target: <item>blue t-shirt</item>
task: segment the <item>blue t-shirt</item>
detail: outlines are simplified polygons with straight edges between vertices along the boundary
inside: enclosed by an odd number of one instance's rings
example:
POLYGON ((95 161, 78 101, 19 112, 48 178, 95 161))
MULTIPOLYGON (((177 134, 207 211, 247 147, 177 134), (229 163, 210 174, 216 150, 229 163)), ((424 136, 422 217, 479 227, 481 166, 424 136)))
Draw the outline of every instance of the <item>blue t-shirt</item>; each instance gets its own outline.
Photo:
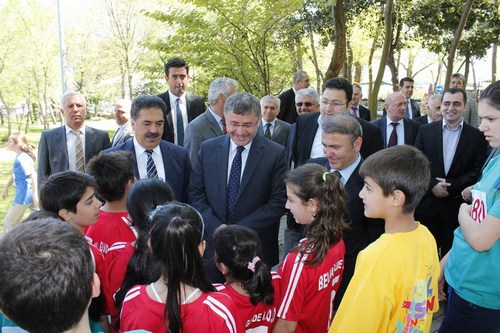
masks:
POLYGON ((15 192, 15 196, 12 203, 19 204, 33 204, 31 183, 31 179, 27 176, 34 174, 34 162, 32 158, 27 154, 23 152, 17 156, 14 162, 13 167, 14 182, 16 191, 15 192))
MULTIPOLYGON (((497 240, 495 243, 488 251, 480 252, 475 251, 465 240, 460 227, 455 230, 453 244, 449 258, 445 267, 445 276, 447 281, 454 289, 457 294, 464 299, 476 305, 491 309, 500 310, 500 289, 499 285, 500 269, 500 240, 497 240)), ((473 188, 486 194, 486 200, 487 214, 500 219, 500 156, 497 156, 489 162, 483 173, 482 180, 475 184, 473 188)))

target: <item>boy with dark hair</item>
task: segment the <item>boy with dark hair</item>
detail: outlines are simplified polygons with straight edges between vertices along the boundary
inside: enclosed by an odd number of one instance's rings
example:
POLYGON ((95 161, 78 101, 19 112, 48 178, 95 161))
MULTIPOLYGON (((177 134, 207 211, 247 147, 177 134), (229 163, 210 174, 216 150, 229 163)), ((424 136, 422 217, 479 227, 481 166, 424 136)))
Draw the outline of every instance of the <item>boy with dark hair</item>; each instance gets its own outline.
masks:
MULTIPOLYGON (((96 197, 96 191, 97 185, 95 179, 91 176, 84 173, 73 171, 64 171, 59 173, 53 174, 42 184, 39 194, 39 202, 42 209, 56 214, 63 220, 75 228, 84 236, 86 228, 96 223, 102 203, 96 197)), ((95 271, 101 280, 104 275, 104 255, 94 246, 89 241, 88 244, 95 262, 95 271)), ((107 325, 106 317, 97 318, 102 312, 97 303, 95 316, 92 316, 94 308, 91 308, 91 313, 92 319, 99 320, 102 325, 107 325)))
POLYGON ((94 177, 97 183, 97 191, 100 197, 105 200, 105 204, 101 207, 98 219, 96 224, 89 227, 86 232, 86 235, 94 246, 104 253, 116 242, 133 242, 137 237, 137 232, 128 218, 127 205, 127 194, 134 181, 134 158, 131 152, 123 150, 119 150, 105 154, 103 153, 93 157, 89 162, 87 166, 88 173, 94 177))
POLYGON ((385 233, 377 240, 359 253, 354 274, 340 305, 329 332, 385 332, 394 331, 407 332, 412 331, 429 332, 433 315, 438 309, 438 292, 439 262, 435 240, 426 227, 415 221, 413 214, 416 207, 427 189, 430 179, 429 161, 423 154, 411 146, 402 145, 385 149, 370 156, 361 166, 359 173, 364 179, 365 185, 359 195, 363 200, 366 216, 372 218, 383 218, 385 222, 385 233))
POLYGON ((93 259, 85 239, 79 232, 67 224, 51 218, 23 223, 4 236, 0 243, 0 251, 2 258, 0 265, 0 310, 21 327, 30 332, 90 332, 88 310, 91 298, 99 295, 99 280, 94 271, 93 259))

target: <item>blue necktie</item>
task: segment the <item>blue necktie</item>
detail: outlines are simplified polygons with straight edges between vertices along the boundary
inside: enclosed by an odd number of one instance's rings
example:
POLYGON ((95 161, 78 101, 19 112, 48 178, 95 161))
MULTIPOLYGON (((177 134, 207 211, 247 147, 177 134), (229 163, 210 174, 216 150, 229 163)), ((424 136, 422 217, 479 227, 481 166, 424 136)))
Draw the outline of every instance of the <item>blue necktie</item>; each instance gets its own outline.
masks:
POLYGON ((183 146, 184 142, 184 130, 182 113, 181 113, 179 104, 181 99, 177 98, 176 101, 175 105, 176 109, 176 113, 177 137, 177 144, 181 146, 183 146))
POLYGON ((157 170, 154 161, 152 157, 153 151, 152 149, 147 149, 145 151, 147 155, 147 178, 154 178, 158 177, 157 170))
POLYGON ((226 224, 234 224, 234 216, 236 203, 237 201, 240 184, 241 173, 242 165, 242 158, 241 154, 245 148, 244 146, 238 146, 236 154, 233 160, 230 172, 229 181, 227 186, 226 205, 226 224))

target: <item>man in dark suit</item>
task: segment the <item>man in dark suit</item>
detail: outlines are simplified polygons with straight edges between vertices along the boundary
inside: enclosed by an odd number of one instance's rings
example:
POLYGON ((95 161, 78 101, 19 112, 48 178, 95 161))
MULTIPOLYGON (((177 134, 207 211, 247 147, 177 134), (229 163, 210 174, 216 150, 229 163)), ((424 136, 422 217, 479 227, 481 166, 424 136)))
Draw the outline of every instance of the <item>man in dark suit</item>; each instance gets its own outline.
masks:
POLYGON ((186 128, 186 134, 184 144, 189 153, 192 164, 195 164, 200 147, 203 142, 209 139, 226 134, 226 126, 224 116, 224 103, 228 97, 237 91, 238 87, 238 83, 232 79, 223 77, 218 78, 211 82, 209 89, 208 96, 209 107, 204 113, 190 122, 186 128))
POLYGON ((346 217, 350 228, 345 231, 343 235, 346 250, 344 271, 341 283, 335 298, 335 309, 337 308, 353 275, 356 259, 359 252, 376 239, 384 232, 384 221, 366 218, 364 214, 364 205, 359 193, 364 185, 364 180, 358 173, 362 160, 360 152, 363 140, 362 128, 355 118, 345 113, 337 113, 324 121, 322 127, 322 145, 326 157, 313 159, 307 162, 321 164, 332 172, 338 172, 342 183, 348 194, 348 213, 346 217))
POLYGON ((353 85, 353 93, 351 109, 350 111, 352 115, 363 119, 367 121, 371 121, 371 114, 369 109, 359 103, 362 97, 362 89, 360 85, 355 83, 353 85))
POLYGON ((280 99, 275 96, 268 95, 263 97, 260 102, 262 118, 261 123, 258 130, 259 134, 266 136, 269 139, 285 147, 286 149, 288 137, 290 130, 290 124, 276 118, 280 111, 280 99))
POLYGON ((411 98, 413 94, 414 86, 414 80, 410 77, 405 77, 400 80, 400 91, 405 95, 407 99, 407 103, 405 113, 405 118, 409 119, 413 119, 421 116, 420 109, 420 102, 411 98))
POLYGON ((202 98, 186 92, 186 88, 189 81, 189 67, 183 59, 177 58, 173 58, 166 63, 164 68, 166 81, 170 90, 158 95, 165 103, 167 108, 162 139, 182 146, 184 143, 185 132, 187 124, 205 111, 205 104, 202 98))
POLYGON ((216 229, 225 224, 236 224, 248 227, 256 231, 261 241, 263 257, 261 258, 270 268, 278 263, 278 235, 280 220, 285 211, 286 192, 283 180, 286 169, 286 153, 283 147, 261 135, 257 135, 258 127, 261 120, 259 100, 249 93, 235 93, 227 99, 224 109, 228 135, 215 138, 203 142, 192 175, 190 189, 191 204, 202 214, 205 224, 205 231, 207 242, 205 257, 210 276, 213 281, 224 280, 218 273, 213 261, 213 248, 210 240, 216 229))
POLYGON ((298 90, 309 87, 310 84, 308 75, 304 70, 300 70, 293 74, 293 79, 292 88, 289 89, 280 94, 279 98, 281 102, 280 107, 280 112, 277 118, 291 124, 295 123, 297 116, 295 102, 295 94, 298 90))
POLYGON ((466 94, 464 90, 455 88, 450 88, 443 93, 441 108, 443 120, 420 126, 415 146, 425 154, 431 163, 431 181, 429 190, 422 199, 415 213, 417 219, 427 226, 434 236, 443 256, 450 250, 453 238, 453 231, 458 225, 458 211, 462 202, 461 191, 476 182, 479 176, 481 168, 487 156, 487 143, 481 131, 463 122, 462 116, 466 108, 466 94))
POLYGON ((419 127, 419 124, 415 121, 404 118, 406 103, 406 98, 401 92, 394 92, 387 97, 384 103, 384 108, 387 112, 386 116, 377 119, 371 122, 373 124, 380 128, 380 130, 383 140, 385 148, 397 145, 401 145, 405 144, 414 146, 419 127))
POLYGON ((432 122, 441 120, 442 116, 440 112, 441 102, 441 95, 437 94, 432 94, 434 95, 429 96, 427 103, 427 114, 424 115, 420 117, 415 118, 414 121, 418 122, 420 125, 427 124, 432 122))
POLYGON ((52 174, 59 172, 68 170, 85 172, 85 165, 91 158, 102 150, 110 147, 110 140, 107 132, 84 125, 86 113, 86 101, 84 96, 77 92, 69 92, 63 96, 62 101, 61 112, 65 122, 64 126, 44 131, 41 136, 39 143, 38 154, 38 185, 52 174))
POLYGON ((130 117, 131 101, 127 99, 119 99, 115 104, 115 119, 119 127, 115 133, 111 141, 113 147, 124 142, 131 138, 133 135, 133 131, 131 126, 130 117))
MULTIPOLYGON (((321 122, 332 115, 340 112, 349 113, 352 95, 352 84, 343 78, 334 78, 324 82, 322 96, 320 100, 320 113, 304 114, 297 118, 296 127, 291 149, 292 159, 295 166, 301 165, 311 158, 324 157, 321 141, 321 122)), ((377 151, 383 149, 383 144, 382 137, 378 128, 363 119, 356 118, 362 127, 364 139, 360 152, 362 157, 365 158, 377 151)))
POLYGON ((137 179, 150 178, 158 177, 166 181, 171 187, 177 201, 188 202, 188 189, 191 170, 191 165, 188 154, 186 149, 161 139, 162 135, 166 109, 166 105, 158 96, 146 95, 139 95, 132 101, 131 116, 131 123, 135 134, 133 139, 111 148, 104 152, 109 152, 119 150, 126 150, 132 152, 135 158, 134 174, 137 179))

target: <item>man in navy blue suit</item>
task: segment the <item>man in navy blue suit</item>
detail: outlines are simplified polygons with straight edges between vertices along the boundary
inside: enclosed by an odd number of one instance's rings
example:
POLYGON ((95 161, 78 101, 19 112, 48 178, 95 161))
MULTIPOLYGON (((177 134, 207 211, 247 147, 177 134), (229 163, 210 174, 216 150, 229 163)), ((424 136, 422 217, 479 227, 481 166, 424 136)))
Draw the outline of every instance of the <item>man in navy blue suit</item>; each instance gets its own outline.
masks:
POLYGON ((236 224, 248 227, 256 231, 261 241, 263 257, 261 259, 270 267, 278 263, 278 235, 280 219, 285 212, 286 191, 283 180, 286 169, 286 153, 284 147, 258 134, 258 127, 261 121, 261 109, 259 99, 248 93, 236 93, 227 98, 224 109, 228 134, 203 142, 192 175, 190 189, 191 203, 203 216, 207 241, 207 249, 205 253, 208 271, 213 282, 223 280, 216 270, 213 260, 213 249, 210 240, 216 229, 227 224, 236 224))
POLYGON ((112 147, 104 152, 120 150, 132 151, 136 159, 134 171, 136 179, 148 178, 152 176, 150 171, 152 162, 156 173, 156 176, 166 181, 171 187, 177 201, 188 202, 188 188, 191 170, 191 165, 188 153, 186 149, 172 143, 162 140, 164 122, 167 106, 158 96, 146 95, 140 95, 133 100, 131 110, 131 124, 135 134, 134 138, 119 145, 112 147))

